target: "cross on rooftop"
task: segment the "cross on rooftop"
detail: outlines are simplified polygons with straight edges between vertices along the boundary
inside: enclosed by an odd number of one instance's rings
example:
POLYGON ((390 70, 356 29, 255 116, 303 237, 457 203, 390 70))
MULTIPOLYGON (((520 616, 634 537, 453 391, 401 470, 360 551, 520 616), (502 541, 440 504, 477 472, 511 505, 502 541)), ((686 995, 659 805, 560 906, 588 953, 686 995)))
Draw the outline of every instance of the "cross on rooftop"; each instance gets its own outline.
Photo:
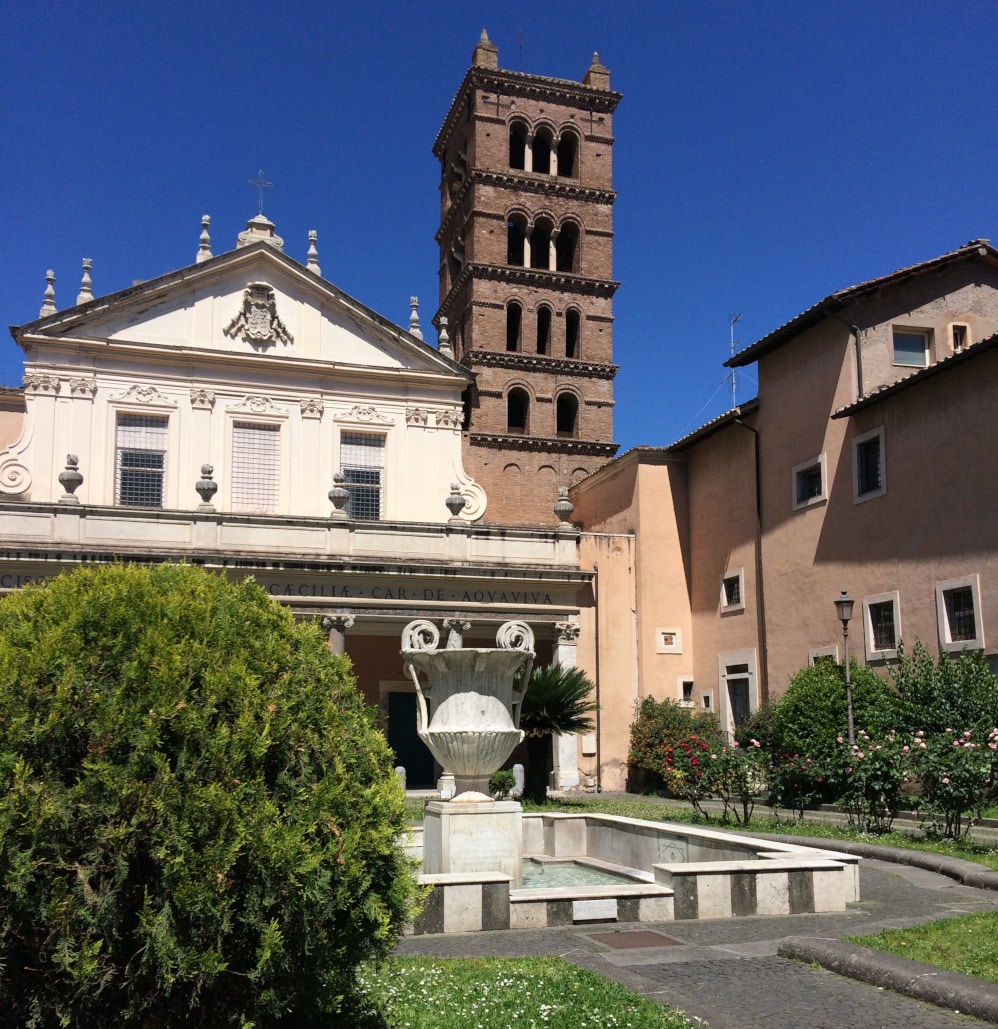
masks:
POLYGON ((273 184, 267 181, 262 170, 259 170, 257 179, 249 180, 249 184, 256 187, 258 192, 258 214, 263 215, 264 199, 264 189, 271 188, 273 184))

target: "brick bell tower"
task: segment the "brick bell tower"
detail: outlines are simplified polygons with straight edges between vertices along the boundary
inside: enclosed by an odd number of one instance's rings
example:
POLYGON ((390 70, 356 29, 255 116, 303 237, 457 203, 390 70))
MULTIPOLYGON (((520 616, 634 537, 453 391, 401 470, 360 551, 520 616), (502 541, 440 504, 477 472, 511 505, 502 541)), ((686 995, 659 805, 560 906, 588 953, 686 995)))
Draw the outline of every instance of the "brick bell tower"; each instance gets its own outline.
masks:
POLYGON ((613 432, 612 299, 618 284, 612 280, 612 116, 621 96, 609 89, 609 72, 595 55, 581 83, 499 69, 498 51, 483 30, 468 71, 432 148, 441 165, 440 277, 440 306, 435 322, 445 322, 456 359, 477 374, 470 391, 464 438, 464 467, 484 488, 488 499, 485 521, 502 524, 554 524, 557 490, 591 473, 616 454, 613 432))

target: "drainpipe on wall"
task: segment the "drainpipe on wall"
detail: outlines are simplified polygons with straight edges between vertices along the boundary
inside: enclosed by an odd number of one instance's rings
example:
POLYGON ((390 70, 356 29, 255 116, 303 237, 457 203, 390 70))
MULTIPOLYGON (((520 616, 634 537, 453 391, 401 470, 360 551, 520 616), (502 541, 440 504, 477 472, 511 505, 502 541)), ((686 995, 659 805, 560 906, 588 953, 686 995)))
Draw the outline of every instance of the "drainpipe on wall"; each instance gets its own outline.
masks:
POLYGON ((598 570, 598 563, 594 563, 593 585, 595 629, 594 635, 595 651, 595 678, 596 706, 596 793, 602 793, 601 774, 601 706, 600 683, 600 620, 598 570))
POLYGON ((756 529, 755 552, 757 627, 757 632, 761 654, 760 669, 760 693, 761 703, 769 700, 768 672, 768 650, 763 579, 762 542, 762 510, 760 454, 760 434, 758 429, 746 423, 740 418, 735 418, 734 422, 753 433, 754 439, 755 488, 756 498, 756 529))

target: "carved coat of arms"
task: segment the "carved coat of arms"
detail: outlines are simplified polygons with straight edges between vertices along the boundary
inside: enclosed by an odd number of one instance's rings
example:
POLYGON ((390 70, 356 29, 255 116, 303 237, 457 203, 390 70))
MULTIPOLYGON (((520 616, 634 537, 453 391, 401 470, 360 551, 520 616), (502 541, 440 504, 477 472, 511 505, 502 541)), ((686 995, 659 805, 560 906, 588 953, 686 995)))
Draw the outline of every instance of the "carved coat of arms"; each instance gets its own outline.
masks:
POLYGON ((242 309, 224 330, 224 334, 231 338, 241 338, 250 345, 265 347, 277 342, 290 346, 294 341, 292 336, 277 314, 274 290, 266 283, 251 283, 244 292, 242 309))

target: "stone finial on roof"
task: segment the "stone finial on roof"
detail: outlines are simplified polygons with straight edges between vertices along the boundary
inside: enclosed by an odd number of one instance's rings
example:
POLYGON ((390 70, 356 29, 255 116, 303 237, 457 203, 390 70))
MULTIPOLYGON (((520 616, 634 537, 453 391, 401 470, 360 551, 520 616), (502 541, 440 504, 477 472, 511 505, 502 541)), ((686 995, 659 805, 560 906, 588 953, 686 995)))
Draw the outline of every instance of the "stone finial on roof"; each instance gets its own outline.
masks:
POLYGON ((473 51, 471 65, 493 69, 498 69, 498 49, 489 39, 487 31, 483 28, 480 38, 473 51))
POLYGON ((237 236, 237 248, 245 247, 261 240, 283 253, 283 240, 275 234, 275 225, 261 213, 247 221, 247 228, 237 236))
POLYGON ((45 272, 46 285, 44 293, 44 300, 39 313, 39 317, 45 317, 56 312, 55 295, 54 282, 55 284, 55 275, 53 270, 50 269, 45 272))
POLYGON ((213 255, 211 250, 209 229, 210 227, 210 216, 204 215, 201 220, 201 232, 199 238, 199 245, 196 257, 196 263, 201 263, 212 258, 213 255))
POLYGON ((312 229, 308 233, 308 237, 309 245, 307 253, 307 269, 317 275, 321 276, 321 269, 318 262, 317 243, 317 230, 312 229))
POLYGON ((409 333, 419 339, 423 339, 419 321, 418 308, 419 304, 418 297, 412 296, 410 300, 411 311, 409 321, 409 333))
POLYGON ((591 64, 582 81, 584 85, 599 89, 604 89, 609 90, 610 86, 610 71, 600 61, 598 52, 594 52, 591 64))
POLYGON ((83 304, 93 300, 92 281, 90 273, 92 266, 92 259, 84 258, 82 262, 83 273, 81 283, 80 290, 77 297, 77 305, 83 304))
POLYGON ((438 351, 448 357, 453 358, 454 356, 453 348, 450 341, 448 327, 448 320, 446 316, 439 317, 438 342, 438 351))

